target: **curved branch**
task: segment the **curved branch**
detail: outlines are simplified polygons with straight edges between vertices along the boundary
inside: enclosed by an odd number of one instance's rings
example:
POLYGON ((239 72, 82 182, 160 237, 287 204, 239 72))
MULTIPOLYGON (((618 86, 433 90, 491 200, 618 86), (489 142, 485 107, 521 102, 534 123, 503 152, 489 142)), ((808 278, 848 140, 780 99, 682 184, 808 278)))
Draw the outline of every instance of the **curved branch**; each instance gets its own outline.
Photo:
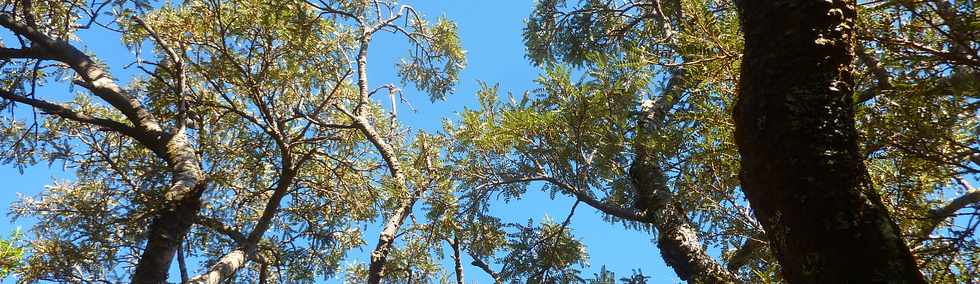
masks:
POLYGON ((493 270, 489 265, 470 251, 466 251, 472 259, 471 265, 473 265, 479 268, 492 277, 495 283, 504 283, 500 278, 498 273, 493 270))
MULTIPOLYGON (((195 218, 201 207, 200 197, 207 188, 204 175, 200 167, 200 160, 183 127, 178 127, 174 133, 165 132, 156 118, 136 99, 127 94, 96 61, 66 41, 54 39, 31 26, 18 22, 8 13, 0 13, 0 25, 20 36, 25 37, 31 41, 32 47, 54 60, 65 64, 76 72, 79 78, 74 82, 78 85, 84 87, 122 113, 132 124, 130 135, 166 162, 173 176, 171 183, 164 196, 168 202, 162 209, 155 211, 156 215, 148 226, 145 247, 133 273, 132 281, 138 283, 158 283, 166 280, 169 268, 178 247, 192 225, 195 218)), ((61 112, 62 115, 71 116, 72 112, 61 112)), ((104 121, 99 122, 112 124, 104 121)))
POLYGON ((958 184, 965 189, 965 193, 951 200, 944 205, 940 207, 929 210, 929 219, 927 225, 921 229, 918 233, 914 235, 917 239, 922 240, 927 239, 939 226, 943 221, 952 216, 958 211, 966 207, 977 204, 980 204, 980 190, 973 187, 967 182, 958 177, 955 179, 958 184))
POLYGON ((742 267, 746 265, 749 260, 756 254, 756 252, 767 247, 767 242, 763 241, 766 236, 762 233, 761 233, 748 237, 745 241, 728 259, 726 267, 731 273, 737 273, 742 267))
MULTIPOLYGON (((397 232, 406 217, 410 214, 415 203, 421 195, 423 190, 419 189, 414 192, 409 196, 400 201, 396 209, 385 223, 379 236, 378 243, 372 253, 368 276, 368 283, 380 283, 384 273, 384 264, 392 246, 397 232)), ((339 105, 334 106, 352 119, 354 125, 375 147, 387 165, 391 176, 400 190, 408 191, 407 181, 393 147, 384 140, 367 118, 360 114, 356 114, 339 105)), ((362 104, 365 102, 367 89, 366 76, 363 65, 359 64, 359 83, 362 92, 361 96, 362 104)))
POLYGON ((141 130, 145 130, 150 135, 159 136, 163 130, 152 114, 142 107, 138 100, 125 95, 125 93, 95 61, 87 55, 67 42, 53 39, 32 27, 16 21, 7 13, 1 13, 0 18, 0 25, 19 35, 26 37, 35 45, 31 48, 38 48, 49 55, 51 59, 59 61, 66 64, 75 71, 82 78, 78 83, 100 97, 122 113, 141 130))
POLYGON ((42 100, 34 99, 23 96, 17 95, 7 90, 0 89, 0 97, 12 101, 25 104, 37 108, 46 113, 77 122, 94 125, 132 137, 138 133, 135 129, 127 125, 114 120, 103 118, 93 117, 86 114, 80 113, 65 106, 42 100))
MULTIPOLYGON (((247 236, 236 234, 237 248, 223 256, 205 272, 192 278, 189 283, 199 283, 214 284, 221 283, 243 267, 248 259, 254 259, 258 244, 265 232, 271 227, 272 221, 277 214, 282 200, 286 195, 296 176, 297 172, 287 148, 284 148, 282 161, 283 166, 278 183, 263 212, 253 229, 247 236)), ((308 155, 300 159, 297 164, 302 165, 308 155)), ((225 228, 219 222, 218 229, 225 228)))
POLYGON ((219 220, 214 218, 203 216, 198 216, 195 222, 197 224, 225 235, 233 240, 237 242, 243 242, 247 239, 246 235, 237 230, 226 225, 219 220))

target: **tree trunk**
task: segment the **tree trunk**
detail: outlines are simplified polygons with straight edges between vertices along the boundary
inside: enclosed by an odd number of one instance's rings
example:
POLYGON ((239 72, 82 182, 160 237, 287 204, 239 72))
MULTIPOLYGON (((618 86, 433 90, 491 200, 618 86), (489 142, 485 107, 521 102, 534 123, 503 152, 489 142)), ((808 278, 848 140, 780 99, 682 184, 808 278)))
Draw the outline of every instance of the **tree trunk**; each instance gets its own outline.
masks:
POLYGON ((384 267, 387 261, 387 257, 391 249, 394 245, 395 238, 399 228, 410 213, 419 195, 414 195, 402 201, 402 202, 385 224, 379 236, 378 244, 371 254, 371 261, 369 265, 368 278, 367 283, 374 284, 381 283, 385 273, 384 267))
MULTIPOLYGON (((674 271, 680 279, 693 283, 741 283, 736 275, 727 270, 708 254, 703 245, 698 238, 696 228, 677 202, 673 201, 667 188, 666 182, 667 178, 659 165, 652 160, 654 156, 641 142, 635 145, 636 157, 628 171, 637 195, 635 207, 647 217, 644 221, 652 224, 657 228, 658 234, 657 246, 663 259, 674 271)), ((641 137, 647 136, 648 132, 641 129, 638 132, 641 137)))
POLYGON ((829 0, 825 1, 779 0, 762 1, 736 0, 742 23, 745 45, 740 82, 740 92, 735 112, 736 140, 741 156, 741 185, 757 218, 764 225, 771 248, 781 265, 783 275, 788 283, 925 283, 913 257, 870 182, 858 148, 853 109, 852 47, 856 14, 854 1, 829 0))
POLYGON ((206 188, 206 184, 200 166, 199 158, 186 135, 185 129, 181 127, 176 132, 165 139, 165 150, 156 152, 162 152, 162 157, 168 162, 168 166, 172 169, 173 183, 164 194, 166 202, 163 208, 159 209, 156 216, 151 222, 148 228, 146 245, 133 274, 132 283, 166 283, 169 268, 178 248, 192 226, 201 206, 200 198, 206 188))
POLYGON ((146 246, 133 274, 132 283, 166 283, 170 266, 179 246, 193 224, 193 220, 200 208, 200 202, 195 198, 186 201, 175 208, 164 208, 151 223, 148 230, 148 237, 146 246))

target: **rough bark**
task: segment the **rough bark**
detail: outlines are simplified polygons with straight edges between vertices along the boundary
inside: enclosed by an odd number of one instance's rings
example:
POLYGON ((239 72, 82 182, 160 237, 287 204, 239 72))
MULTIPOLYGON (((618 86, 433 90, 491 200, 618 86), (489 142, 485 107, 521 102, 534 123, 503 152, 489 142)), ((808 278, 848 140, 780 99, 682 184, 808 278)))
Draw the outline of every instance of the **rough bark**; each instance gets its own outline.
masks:
POLYGON ((457 284, 464 284, 464 270, 462 265, 461 252, 461 248, 462 244, 461 243, 458 234, 453 239, 450 244, 453 251, 453 255, 455 275, 457 284))
POLYGON ((173 183, 165 193, 166 204, 156 212, 156 216, 151 222, 148 228, 147 241, 141 257, 136 266, 132 279, 132 283, 163 283, 167 281, 169 268, 180 244, 192 226, 201 206, 200 196, 206 188, 204 180, 204 175, 200 168, 199 158, 188 140, 184 129, 180 128, 166 143, 165 154, 164 158, 172 170, 173 183))
POLYGON ((740 93, 735 112, 736 140, 741 156, 741 185, 757 218, 765 228, 771 249, 781 265, 783 275, 788 283, 925 283, 907 246, 871 184, 858 147, 854 121, 852 68, 855 15, 855 2, 838 0, 816 1, 791 0, 769 1, 736 1, 742 22, 745 44, 740 83, 740 93))
MULTIPOLYGON (((696 228, 690 220, 678 202, 672 200, 666 184, 667 178, 659 164, 655 162, 654 156, 641 141, 635 145, 636 157, 628 172, 637 193, 636 207, 647 216, 644 221, 652 224, 657 228, 658 234, 657 246, 663 259, 674 271, 680 279, 694 283, 740 283, 736 275, 726 269, 708 254, 703 245, 698 238, 696 228)), ((641 139, 649 134, 645 129, 645 122, 637 133, 641 139)))
POLYGON ((175 208, 165 208, 160 210, 149 226, 146 245, 132 277, 132 283, 166 283, 170 266, 180 244, 193 224, 193 220, 200 208, 200 203, 196 198, 184 201, 175 208))

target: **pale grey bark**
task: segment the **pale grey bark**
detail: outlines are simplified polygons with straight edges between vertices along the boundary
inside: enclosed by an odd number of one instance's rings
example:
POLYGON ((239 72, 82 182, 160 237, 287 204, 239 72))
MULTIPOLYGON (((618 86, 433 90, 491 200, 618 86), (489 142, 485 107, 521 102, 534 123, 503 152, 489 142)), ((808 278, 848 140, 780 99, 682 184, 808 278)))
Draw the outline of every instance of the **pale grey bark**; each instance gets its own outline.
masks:
POLYGON ((33 58, 62 62, 77 73, 76 84, 85 88, 123 114, 131 125, 121 123, 106 119, 92 118, 56 104, 16 96, 9 92, 3 92, 4 97, 32 105, 55 115, 80 122, 103 126, 135 139, 167 163, 174 178, 165 195, 168 204, 158 211, 149 225, 146 244, 133 275, 133 283, 157 283, 167 280, 167 271, 181 241, 189 229, 200 206, 199 198, 204 189, 204 177, 199 166, 199 160, 182 127, 178 127, 174 133, 165 132, 159 122, 137 99, 130 96, 90 57, 64 40, 52 38, 36 29, 32 24, 15 21, 11 14, 2 13, 0 17, 0 25, 32 42, 32 47, 22 50, 10 49, 0 50, 0 55, 9 58, 33 58))

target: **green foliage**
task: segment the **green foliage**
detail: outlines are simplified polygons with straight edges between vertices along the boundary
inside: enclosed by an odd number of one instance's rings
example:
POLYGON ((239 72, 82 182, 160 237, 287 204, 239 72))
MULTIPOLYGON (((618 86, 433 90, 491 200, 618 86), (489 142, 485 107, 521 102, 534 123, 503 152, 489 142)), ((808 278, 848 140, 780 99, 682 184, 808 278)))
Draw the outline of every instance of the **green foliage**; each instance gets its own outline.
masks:
MULTIPOLYGON (((675 208, 693 223, 703 246, 722 251, 719 262, 731 262, 745 241, 762 233, 739 190, 739 165, 732 119, 742 46, 737 17, 730 0, 689 0, 645 2, 594 0, 543 0, 536 3, 523 32, 528 59, 542 69, 535 89, 513 94, 484 81, 476 95, 479 105, 445 121, 444 134, 423 133, 406 127, 371 94, 385 87, 394 96, 402 86, 368 81, 358 68, 360 51, 366 52, 372 29, 406 37, 408 54, 394 65, 402 85, 411 85, 437 102, 452 93, 467 59, 454 22, 442 16, 431 21, 410 7, 392 1, 200 0, 170 2, 108 1, 105 7, 84 1, 65 0, 1 6, 5 14, 30 15, 41 33, 83 47, 78 30, 108 28, 120 30, 121 41, 137 54, 133 67, 144 72, 130 78, 110 78, 128 83, 124 92, 137 100, 169 130, 185 126, 208 182, 198 222, 184 240, 183 253, 202 269, 238 245, 236 234, 248 234, 264 214, 277 187, 287 189, 267 232, 262 234, 254 257, 229 282, 312 282, 345 270, 349 284, 365 282, 368 272, 366 260, 344 267, 348 252, 369 242, 364 227, 388 220, 404 199, 420 200, 400 229, 386 266, 388 282, 447 281, 452 270, 441 266, 453 245, 504 282, 614 283, 617 275, 603 268, 589 280, 579 275, 589 262, 585 244, 573 236, 574 223, 536 222, 516 223, 496 217, 489 204, 520 199, 530 189, 631 211, 640 197, 628 174, 642 145, 666 175, 666 193, 675 208), (363 116, 403 168, 404 184, 392 176, 378 145, 354 124, 351 114, 363 116)), ((957 209, 958 217, 933 215, 951 199, 970 192, 980 170, 980 115, 977 8, 968 1, 872 1, 860 3, 856 98, 857 124, 872 179, 932 282, 968 282, 977 277, 976 203, 957 209)), ((36 163, 59 164, 75 175, 71 180, 55 180, 38 195, 23 198, 10 209, 14 218, 37 218, 22 242, 19 234, 0 242, 0 274, 16 273, 20 281, 125 281, 146 240, 146 226, 165 204, 172 168, 138 140, 114 130, 46 113, 6 100, 0 102, 0 163, 23 170, 36 163)), ((4 58, 0 82, 13 95, 56 101, 75 112, 130 126, 125 116, 80 85, 60 97, 36 92, 39 86, 71 85, 76 71, 48 60, 4 58)), ((754 251, 735 272, 747 282, 779 283, 778 266, 764 248, 754 251)), ((609 216, 605 220, 656 235, 652 225, 609 216)), ((648 283, 650 277, 637 270, 619 282, 648 283)))
POLYGON ((428 93, 432 101, 441 100, 447 95, 453 92, 453 86, 458 81, 459 73, 466 64, 465 52, 462 48, 458 37, 456 24, 445 18, 439 18, 435 24, 430 26, 424 21, 416 18, 410 26, 409 36, 416 46, 410 56, 397 65, 399 75, 404 83, 413 82, 417 88, 428 93))
POLYGON ((19 229, 13 232, 9 238, 4 239, 0 239, 0 279, 4 279, 20 269, 24 265, 23 260, 25 256, 25 246, 21 243, 23 237, 19 229))
MULTIPOLYGON (((492 185, 507 198, 519 198, 528 185, 501 182, 529 175, 544 175, 581 188, 609 204, 629 207, 635 197, 623 177, 633 144, 641 143, 654 150, 666 169, 673 196, 698 225, 706 244, 733 253, 740 240, 759 230, 738 190, 738 157, 732 138, 734 129, 731 120, 742 43, 737 17, 729 1, 660 1, 647 5, 615 1, 538 1, 523 31, 529 59, 545 69, 536 98, 524 96, 519 104, 483 94, 481 109, 462 113, 461 124, 450 131, 464 146, 454 146, 465 172, 483 172, 463 181, 473 188, 490 191, 481 185, 492 185), (633 132, 648 99, 657 128, 650 138, 639 140, 633 132), (607 82, 620 82, 641 81, 633 88, 620 88, 607 82), (580 81, 574 81, 566 74, 582 74, 580 81)), ((912 244, 922 244, 918 256, 928 258, 923 270, 936 282, 972 274, 971 269, 957 270, 951 267, 968 266, 975 257, 975 218, 933 216, 935 210, 961 194, 969 194, 980 164, 977 135, 977 45, 976 8, 964 1, 911 3, 906 1, 861 2, 857 92, 858 124, 873 181, 912 244), (932 237, 919 235, 938 221, 939 228, 932 237)), ((772 280, 778 267, 765 252, 760 252, 739 271, 744 279, 772 280)), ((485 88, 485 93, 496 94, 496 88, 485 88)), ((554 194, 563 190, 546 186, 554 194)))
MULTIPOLYGON (((733 125, 730 120, 738 68, 736 63, 741 47, 737 18, 732 10, 716 9, 727 4, 710 1, 663 2, 663 6, 620 4, 614 1, 580 1, 577 5, 567 5, 566 1, 539 1, 527 24, 525 39, 530 59, 545 70, 536 81, 538 89, 519 97, 498 98, 496 87, 483 86, 480 109, 463 111, 458 125, 449 125, 447 132, 456 138, 452 158, 463 175, 460 180, 468 189, 464 201, 472 202, 499 192, 505 200, 519 198, 528 188, 536 188, 538 184, 512 181, 541 176, 553 179, 542 186, 549 193, 577 196, 579 190, 608 206, 631 209, 637 201, 637 193, 629 179, 628 169, 636 156, 636 145, 642 145, 656 155, 655 159, 667 174, 669 194, 693 220, 706 244, 730 251, 740 246, 740 240, 759 231, 738 190, 738 157, 732 138, 733 125), (638 127, 647 127, 650 135, 637 136, 638 127), (672 22, 665 24, 659 18, 665 16, 672 22)), ((606 220, 623 223, 627 228, 654 232, 648 225, 608 216, 606 220)), ((768 259, 760 258, 751 263, 768 263, 768 259)))
MULTIPOLYGON (((903 1, 862 4, 858 20, 861 30, 858 54, 858 128, 862 133, 872 179, 915 251, 927 278, 933 282, 954 282, 977 275, 975 270, 953 268, 975 265, 977 257, 975 229, 978 223, 971 217, 932 216, 935 209, 945 206, 949 200, 971 191, 980 170, 980 143, 977 130, 980 107, 977 103, 980 78, 975 47, 980 30, 969 23, 978 21, 977 8, 963 1, 915 3, 903 1)), ((974 204, 959 211, 967 216, 975 216, 974 204)))
POLYGON ((546 220, 537 227, 529 220, 526 225, 512 224, 515 231, 507 235, 509 240, 505 245, 506 254, 501 260, 505 268, 500 275, 505 279, 518 280, 528 283, 568 283, 580 281, 578 268, 586 266, 587 255, 584 245, 570 234, 569 229, 560 224, 556 224, 546 220))
MULTIPOLYGON (((289 282, 306 282, 335 275, 348 251, 366 244, 362 229, 392 211, 399 198, 409 197, 416 188, 432 188, 426 200, 434 226, 422 222, 405 227, 404 244, 391 256, 390 267, 413 272, 391 274, 392 279, 441 275, 435 252, 442 248, 425 237, 451 230, 446 224, 455 211, 451 183, 443 172, 438 149, 428 145, 443 144, 438 136, 405 135, 405 129, 374 101, 362 101, 351 53, 370 40, 361 31, 384 20, 373 16, 386 8, 409 20, 386 23, 380 28, 405 32, 413 51, 406 61, 391 64, 403 69, 404 83, 411 82, 436 100, 450 93, 466 60, 453 22, 443 18, 430 25, 409 6, 398 8, 394 2, 326 1, 327 8, 307 1, 230 0, 226 1, 185 1, 149 6, 130 1, 109 4, 117 12, 91 14, 99 5, 87 3, 35 3, 34 17, 49 36, 72 38, 77 26, 91 20, 122 30, 121 41, 140 55, 134 66, 146 74, 127 79, 126 92, 138 99, 168 130, 184 126, 200 159, 208 185, 198 223, 184 239, 184 255, 201 263, 187 263, 198 271, 239 245, 235 234, 248 234, 270 207, 273 192, 282 186, 286 195, 277 205, 268 233, 262 234, 254 257, 234 277, 233 282, 256 281, 273 270, 274 279, 289 282), (397 159, 407 161, 409 188, 393 186, 384 162, 366 136, 352 128, 346 108, 366 117, 394 149, 397 159), (57 31, 61 21, 71 24, 57 31)), ((124 281, 141 254, 147 225, 164 204, 171 171, 140 142, 105 128, 52 115, 34 119, 19 112, 3 117, 0 160, 22 167, 41 161, 60 162, 75 174, 72 181, 57 181, 38 196, 25 198, 13 206, 13 216, 38 218, 31 232, 31 252, 18 276, 21 281, 124 281)), ((29 94, 32 84, 64 84, 48 74, 73 74, 56 63, 40 69, 39 77, 15 68, 3 78, 20 95, 29 94)), ((79 92, 67 107, 82 114, 127 123, 122 114, 85 92, 79 92)), ((3 61, 29 70, 36 60, 3 61)))

